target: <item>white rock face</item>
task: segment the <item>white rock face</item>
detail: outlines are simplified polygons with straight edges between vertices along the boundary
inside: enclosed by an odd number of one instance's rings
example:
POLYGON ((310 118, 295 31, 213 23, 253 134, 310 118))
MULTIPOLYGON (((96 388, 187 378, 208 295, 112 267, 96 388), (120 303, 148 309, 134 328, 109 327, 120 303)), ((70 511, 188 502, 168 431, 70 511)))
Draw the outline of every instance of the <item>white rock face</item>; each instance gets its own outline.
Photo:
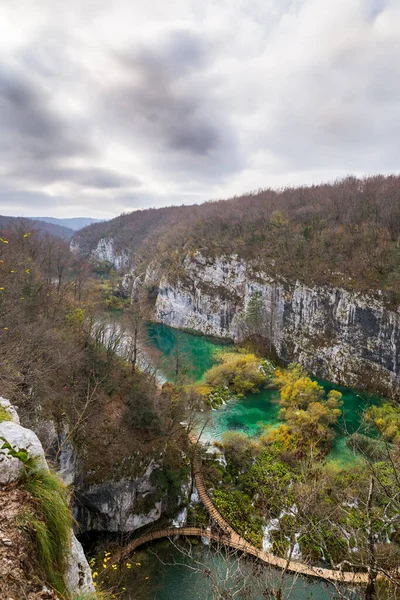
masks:
POLYGON ((162 510, 162 501, 150 502, 148 511, 138 511, 138 501, 139 506, 157 490, 151 483, 151 474, 158 466, 152 461, 143 476, 136 479, 123 479, 116 481, 106 481, 85 487, 81 498, 78 491, 79 501, 76 507, 76 518, 86 532, 92 530, 114 532, 132 532, 141 527, 156 521, 160 518, 162 510))
MULTIPOLYGON (((4 438, 15 450, 27 450, 29 457, 36 457, 40 468, 48 470, 43 448, 38 438, 34 432, 19 425, 18 415, 14 407, 6 400, 1 397, 1 404, 13 417, 14 421, 5 421, 0 423, 0 437, 4 438)), ((73 533, 71 527, 71 541, 70 548, 65 548, 68 554, 67 567, 64 577, 65 584, 69 594, 74 597, 81 593, 87 593, 95 591, 89 567, 81 545, 73 533)), ((21 474, 23 463, 17 458, 9 456, 7 450, 0 449, 0 480, 0 485, 7 485, 17 481, 21 474)), ((0 448, 3 443, 0 439, 0 448)))
POLYGON ((178 514, 175 519, 172 520, 172 526, 175 527, 182 527, 186 525, 188 512, 188 508, 184 507, 178 514))
POLYGON ((68 436, 69 431, 69 427, 65 424, 63 433, 59 437, 59 448, 60 446, 58 469, 58 474, 67 485, 71 485, 74 483, 76 472, 76 463, 77 459, 74 447, 68 436))
POLYGON ((115 269, 121 269, 127 266, 129 262, 129 254, 125 251, 117 252, 115 249, 114 240, 111 238, 103 238, 99 240, 96 248, 92 253, 92 258, 102 261, 106 261, 114 265, 115 269))
POLYGON ((95 591, 92 578, 91 571, 84 553, 82 546, 75 536, 71 531, 71 544, 67 561, 67 569, 64 578, 65 585, 68 593, 75 596, 79 593, 82 594, 86 594, 95 591))
POLYGON ((290 283, 282 279, 276 281, 251 264, 232 256, 223 256, 217 259, 207 259, 198 253, 184 260, 185 277, 173 282, 164 275, 161 279, 155 309, 155 319, 172 327, 194 329, 209 335, 240 339, 240 323, 250 301, 257 290, 263 300, 267 322, 267 334, 276 353, 283 361, 300 361, 311 373, 335 382, 351 386, 367 386, 369 381, 379 382, 382 393, 400 395, 400 310, 388 310, 381 301, 373 297, 339 288, 319 287, 309 287, 299 282, 290 283))
MULTIPOLYGON (((4 438, 15 450, 26 450, 30 457, 36 457, 41 467, 48 470, 48 466, 45 457, 42 445, 34 432, 28 429, 22 427, 17 423, 10 421, 5 421, 0 423, 0 438, 4 438)), ((18 480, 22 472, 23 464, 20 460, 9 455, 7 449, 1 449, 4 441, 0 440, 0 484, 3 485, 9 484, 18 480)))

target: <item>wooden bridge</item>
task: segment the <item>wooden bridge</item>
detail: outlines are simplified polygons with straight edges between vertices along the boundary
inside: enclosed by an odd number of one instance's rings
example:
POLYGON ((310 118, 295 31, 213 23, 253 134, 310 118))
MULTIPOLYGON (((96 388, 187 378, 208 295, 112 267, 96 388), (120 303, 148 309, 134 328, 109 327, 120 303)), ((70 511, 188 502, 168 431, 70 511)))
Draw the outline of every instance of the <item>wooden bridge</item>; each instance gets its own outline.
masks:
POLYGON ((215 541, 254 557, 271 566, 301 575, 332 581, 350 584, 366 584, 368 580, 368 573, 350 572, 314 567, 305 563, 285 559, 263 551, 249 543, 237 533, 218 511, 214 505, 207 491, 202 471, 201 455, 198 449, 198 439, 191 434, 190 439, 196 448, 193 461, 193 474, 200 499, 210 516, 221 532, 213 531, 209 528, 183 527, 172 527, 154 531, 145 534, 129 543, 121 550, 120 558, 125 558, 142 545, 151 541, 163 538, 168 538, 176 536, 200 537, 215 541))

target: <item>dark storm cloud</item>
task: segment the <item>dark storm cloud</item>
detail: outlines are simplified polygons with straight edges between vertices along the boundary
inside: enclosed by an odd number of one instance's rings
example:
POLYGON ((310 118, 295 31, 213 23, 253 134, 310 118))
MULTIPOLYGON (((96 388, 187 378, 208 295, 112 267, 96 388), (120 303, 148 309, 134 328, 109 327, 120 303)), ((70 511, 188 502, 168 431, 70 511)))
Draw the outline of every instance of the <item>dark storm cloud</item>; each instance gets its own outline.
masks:
POLYGON ((208 66, 209 52, 205 40, 190 32, 179 30, 171 33, 155 45, 137 48, 128 54, 119 55, 116 59, 125 72, 125 81, 107 90, 104 99, 108 120, 124 135, 138 137, 145 146, 151 148, 157 163, 156 152, 163 153, 159 158, 166 166, 192 174, 208 176, 231 171, 238 167, 237 146, 233 129, 228 116, 224 114, 215 94, 216 83, 205 75, 204 68, 208 66))
MULTIPOLYGON (((122 175, 111 170, 97 167, 73 168, 66 166, 66 162, 77 157, 91 158, 95 157, 95 150, 88 140, 90 133, 87 125, 73 119, 69 120, 52 110, 50 94, 33 83, 26 75, 16 74, 9 70, 1 69, 0 74, 0 153, 2 160, 2 169, 5 177, 21 182, 45 185, 62 182, 84 187, 102 189, 113 189, 140 185, 139 179, 133 176, 122 175)), ((28 204, 30 196, 26 197, 28 204)))
POLYGON ((400 5, 398 0, 240 0, 233 2, 197 2, 190 0, 131 2, 127 0, 58 3, 53 0, 14 0, 1 7, 7 21, 0 38, 3 65, 0 69, 0 184, 10 192, 0 194, 0 213, 3 205, 11 215, 27 207, 25 214, 65 214, 111 216, 119 211, 151 206, 196 202, 238 194, 265 186, 279 187, 332 179, 350 172, 358 174, 399 171, 398 156, 400 129, 400 5))
POLYGON ((72 184, 86 188, 107 189, 116 189, 126 187, 137 187, 141 185, 141 181, 137 177, 124 175, 107 169, 86 167, 81 169, 64 167, 47 163, 43 170, 37 169, 28 170, 25 174, 22 175, 18 167, 8 171, 8 176, 12 176, 23 181, 25 178, 38 184, 51 184, 59 182, 72 184))
POLYGON ((37 160, 59 157, 65 157, 88 151, 88 145, 84 140, 81 134, 68 127, 61 117, 51 110, 48 93, 31 83, 26 75, 19 75, 3 68, 0 72, 0 101, 1 121, 0 152, 10 152, 22 158, 29 158, 37 160))
POLYGON ((106 169, 94 168, 88 168, 84 169, 65 169, 60 171, 58 179, 72 181, 85 187, 104 189, 114 189, 124 187, 134 187, 138 186, 142 183, 138 178, 125 176, 106 169))

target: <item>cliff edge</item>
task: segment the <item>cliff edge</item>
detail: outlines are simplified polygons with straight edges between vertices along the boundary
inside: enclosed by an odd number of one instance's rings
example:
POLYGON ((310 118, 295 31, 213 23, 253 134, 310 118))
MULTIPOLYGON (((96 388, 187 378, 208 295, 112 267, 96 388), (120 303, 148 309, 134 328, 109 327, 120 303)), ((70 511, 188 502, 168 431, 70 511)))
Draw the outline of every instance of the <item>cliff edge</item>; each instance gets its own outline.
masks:
POLYGON ((34 432, 21 426, 17 412, 7 399, 0 398, 0 600, 74 599, 82 594, 95 594, 90 569, 81 545, 74 535, 72 528, 72 517, 68 502, 68 490, 58 477, 49 469, 41 443, 34 432))

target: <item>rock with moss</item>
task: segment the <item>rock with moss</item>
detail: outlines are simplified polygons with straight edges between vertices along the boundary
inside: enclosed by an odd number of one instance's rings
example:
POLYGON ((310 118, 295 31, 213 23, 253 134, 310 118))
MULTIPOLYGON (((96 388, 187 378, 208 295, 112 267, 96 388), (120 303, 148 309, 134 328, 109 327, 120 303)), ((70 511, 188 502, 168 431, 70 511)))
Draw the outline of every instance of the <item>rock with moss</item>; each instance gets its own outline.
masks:
MULTIPOLYGON (((41 443, 34 432, 19 425, 16 410, 3 398, 1 407, 5 409, 12 419, 0 421, 0 485, 4 486, 2 494, 19 494, 19 500, 16 504, 16 512, 8 521, 8 537, 17 539, 17 531, 24 531, 32 541, 33 554, 25 557, 20 555, 22 550, 13 557, 18 564, 14 565, 17 572, 20 564, 29 565, 26 581, 18 583, 18 594, 24 593, 24 597, 29 597, 31 583, 38 580, 48 587, 48 585, 61 594, 72 598, 82 594, 95 594, 90 568, 81 545, 74 535, 72 528, 72 516, 69 506, 69 491, 60 478, 49 469, 41 443)), ((9 579, 7 573, 3 575, 0 570, 0 590, 7 587, 8 599, 16 591, 9 587, 9 579)))
POLYGON ((4 421, 0 423, 0 485, 6 485, 15 482, 20 478, 22 473, 24 464, 19 458, 11 455, 5 446, 8 444, 17 451, 26 451, 31 458, 36 458, 41 468, 48 470, 48 466, 45 457, 42 445, 34 432, 21 426, 13 421, 4 421))
POLYGON ((0 422, 5 421, 11 421, 18 424, 20 422, 18 414, 14 406, 10 402, 10 401, 0 396, 0 422))

